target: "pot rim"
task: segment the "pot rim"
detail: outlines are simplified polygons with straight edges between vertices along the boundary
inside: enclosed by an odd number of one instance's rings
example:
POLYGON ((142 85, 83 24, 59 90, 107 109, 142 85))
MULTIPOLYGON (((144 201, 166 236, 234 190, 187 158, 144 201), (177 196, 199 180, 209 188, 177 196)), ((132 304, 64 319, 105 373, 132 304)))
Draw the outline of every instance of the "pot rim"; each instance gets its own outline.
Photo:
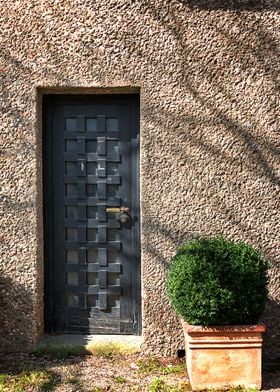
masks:
POLYGON ((185 321, 186 320, 181 319, 181 322, 183 327, 186 332, 205 332, 209 333, 214 332, 212 333, 219 332, 252 332, 257 332, 261 333, 265 332, 266 328, 265 324, 263 323, 244 325, 226 325, 220 326, 216 325, 214 326, 192 325, 185 321))

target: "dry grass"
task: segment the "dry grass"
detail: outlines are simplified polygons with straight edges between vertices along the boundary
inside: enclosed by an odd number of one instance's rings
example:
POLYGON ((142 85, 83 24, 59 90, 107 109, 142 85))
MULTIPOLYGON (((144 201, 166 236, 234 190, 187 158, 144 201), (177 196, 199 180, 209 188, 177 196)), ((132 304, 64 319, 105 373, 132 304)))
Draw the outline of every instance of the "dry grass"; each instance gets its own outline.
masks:
MULTIPOLYGON (((41 346, 34 354, 0 355, 0 392, 42 392, 46 391, 69 392, 137 391, 158 392, 189 392, 190 388, 185 371, 184 363, 170 358, 146 357, 139 353, 133 354, 125 352, 124 347, 120 348, 113 345, 100 345, 81 350, 70 346, 54 346, 43 349, 41 346)), ((265 390, 275 392, 280 390, 277 386, 280 385, 280 373, 278 369, 266 373, 267 386, 265 390)), ((235 388, 229 392, 242 392, 243 388, 235 388)))

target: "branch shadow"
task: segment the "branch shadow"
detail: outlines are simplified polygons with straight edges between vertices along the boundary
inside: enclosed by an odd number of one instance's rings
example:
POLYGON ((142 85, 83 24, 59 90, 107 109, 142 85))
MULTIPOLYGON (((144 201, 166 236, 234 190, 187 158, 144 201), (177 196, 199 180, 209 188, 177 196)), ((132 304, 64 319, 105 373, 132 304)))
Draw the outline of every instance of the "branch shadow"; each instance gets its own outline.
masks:
POLYGON ((63 364, 63 366, 77 365, 81 362, 85 361, 85 355, 89 354, 80 350, 76 354, 71 352, 67 357, 62 356, 67 349, 58 347, 54 354, 45 353, 36 348, 36 340, 30 318, 35 316, 29 307, 34 303, 34 295, 28 286, 19 283, 8 277, 0 275, 0 362, 1 386, 8 391, 10 387, 18 385, 18 390, 26 390, 24 384, 26 384, 26 388, 30 388, 29 384, 35 387, 35 383, 38 382, 38 388, 43 391, 51 391, 62 381, 60 373, 55 366, 63 364), (7 387, 5 388, 7 376, 7 387), (28 333, 23 333, 23 331, 28 331, 28 333))
MULTIPOLYGON (((197 98, 204 106, 210 108, 215 111, 217 120, 216 125, 219 123, 222 124, 229 134, 238 139, 245 145, 248 150, 245 163, 243 160, 243 165, 247 166, 248 169, 260 177, 264 176, 273 186, 280 187, 280 177, 273 167, 272 167, 267 158, 270 154, 280 165, 280 159, 279 148, 268 140, 261 137, 257 137, 248 129, 240 125, 236 122, 204 101, 193 87, 189 85, 189 91, 192 91, 193 96, 197 98), (256 168, 258 172, 256 174, 256 168)), ((204 151, 208 155, 210 154, 217 157, 221 160, 223 159, 234 163, 243 158, 239 156, 237 159, 228 156, 222 151, 219 144, 215 145, 211 144, 207 139, 203 140, 203 136, 194 134, 196 132, 189 132, 189 126, 190 124, 195 127, 201 124, 201 120, 181 115, 175 115, 163 109, 159 110, 158 106, 153 108, 150 106, 149 116, 153 119, 154 124, 158 124, 161 118, 166 118, 174 124, 177 122, 185 123, 185 129, 182 128, 180 132, 184 135, 185 139, 204 151)))
POLYGON ((192 8, 196 8, 204 10, 221 10, 242 11, 253 11, 272 10, 276 10, 280 9, 280 5, 278 0, 178 0, 184 5, 186 5, 192 8))
MULTIPOLYGON (((266 177, 274 186, 280 186, 280 176, 272 166, 268 160, 269 154, 280 163, 279 145, 274 144, 268 140, 261 137, 256 138, 251 130, 240 124, 228 115, 224 110, 220 110, 215 104, 214 96, 202 95, 191 79, 192 73, 188 59, 190 52, 188 45, 184 37, 185 27, 173 8, 170 8, 168 17, 151 2, 148 7, 150 14, 164 29, 168 29, 175 38, 180 49, 180 55, 182 60, 178 66, 181 70, 181 74, 184 75, 185 89, 186 93, 191 94, 194 100, 198 102, 202 108, 207 108, 213 115, 215 125, 222 124, 229 134, 240 139, 244 143, 248 149, 249 154, 246 158, 253 170, 258 167, 258 175, 266 177)), ((257 62, 260 70, 264 69, 273 83, 275 90, 279 92, 279 84, 277 80, 277 70, 271 66, 279 56, 279 46, 270 32, 264 31, 260 22, 256 20, 254 30, 249 35, 248 40, 242 41, 237 37, 232 38, 224 28, 222 34, 228 36, 228 40, 232 47, 236 46, 247 54, 250 54, 257 62), (257 46, 255 49, 250 46, 251 35, 257 40, 257 46)), ((154 109, 150 103, 149 116, 153 117, 155 125, 159 123, 160 119, 167 119, 175 125, 179 118, 186 123, 187 115, 183 116, 173 115, 165 110, 160 113, 158 111, 158 103, 154 109)), ((213 78, 212 71, 215 71, 214 64, 208 63, 206 69, 200 58, 196 58, 195 52, 191 52, 192 60, 195 64, 196 70, 201 68, 203 75, 203 79, 208 81, 211 86, 215 84, 213 78)), ((201 138, 196 138, 195 134, 185 132, 185 136, 209 153, 210 152, 217 156, 222 156, 220 148, 205 142, 201 138)), ((212 13, 209 20, 205 17, 203 23, 220 33, 219 28, 215 26, 215 13, 212 13)), ((219 84, 217 88, 229 102, 233 99, 223 85, 219 84)), ((198 118, 193 122, 201 125, 201 119, 198 118)), ((187 0, 182 3, 190 4, 187 0)), ((268 6, 272 2, 267 2, 268 6)), ((249 124, 252 129, 253 124, 249 124)), ((239 3, 248 3, 242 1, 239 3)), ((257 0, 253 3, 259 3, 257 0)), ((209 117, 208 122, 212 120, 209 117)), ((239 55, 237 50, 234 51, 239 55)), ((224 158, 229 159, 225 155, 224 158)))
POLYGON ((31 327, 30 319, 32 312, 27 311, 34 302, 32 291, 28 288, 28 284, 24 285, 14 281, 13 279, 6 276, 5 277, 3 271, 0 276, 0 332, 1 352, 17 351, 18 352, 22 351, 23 346, 28 350, 32 349, 35 342, 31 327), (29 334, 23 335, 22 331, 29 331, 29 334))

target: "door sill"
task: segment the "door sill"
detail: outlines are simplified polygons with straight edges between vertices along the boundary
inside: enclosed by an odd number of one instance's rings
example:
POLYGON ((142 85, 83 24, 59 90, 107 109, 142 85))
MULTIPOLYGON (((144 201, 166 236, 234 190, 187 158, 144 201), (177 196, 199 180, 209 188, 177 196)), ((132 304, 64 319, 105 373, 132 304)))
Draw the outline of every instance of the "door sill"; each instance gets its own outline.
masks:
POLYGON ((59 351, 60 348, 69 348, 71 352, 71 348, 80 347, 85 349, 88 353, 96 351, 102 353, 102 349, 104 348, 104 351, 111 349, 114 351, 125 354, 132 353, 140 352, 143 340, 142 336, 128 335, 100 335, 66 334, 58 334, 54 335, 46 335, 43 339, 38 345, 37 349, 41 350, 48 352, 50 348, 55 348, 59 351))

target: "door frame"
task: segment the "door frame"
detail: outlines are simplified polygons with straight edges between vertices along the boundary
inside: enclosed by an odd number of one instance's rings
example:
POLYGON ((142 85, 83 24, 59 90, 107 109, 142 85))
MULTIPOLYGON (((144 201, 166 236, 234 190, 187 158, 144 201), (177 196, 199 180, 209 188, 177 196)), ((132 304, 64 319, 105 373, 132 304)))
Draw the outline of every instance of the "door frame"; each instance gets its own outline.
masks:
POLYGON ((64 94, 42 94, 42 146, 43 168, 43 219, 44 241, 44 324, 46 333, 53 333, 53 316, 54 290, 52 278, 53 274, 54 253, 53 244, 53 221, 52 217, 53 205, 52 197, 53 193, 53 181, 52 174, 53 170, 52 149, 52 131, 50 134, 46 131, 52 127, 52 102, 71 103, 79 101, 81 103, 100 99, 99 103, 105 100, 107 104, 132 103, 130 107, 131 113, 130 119, 131 127, 135 127, 135 131, 136 137, 131 139, 131 169, 135 176, 131 176, 132 198, 138 221, 132 231, 132 253, 135 259, 133 266, 133 276, 137 279, 132 279, 133 297, 134 335, 141 335, 142 322, 141 301, 141 253, 140 210, 140 97, 139 93, 105 94, 101 92, 97 94, 81 94, 80 92, 76 94, 68 94, 64 90, 64 94))

